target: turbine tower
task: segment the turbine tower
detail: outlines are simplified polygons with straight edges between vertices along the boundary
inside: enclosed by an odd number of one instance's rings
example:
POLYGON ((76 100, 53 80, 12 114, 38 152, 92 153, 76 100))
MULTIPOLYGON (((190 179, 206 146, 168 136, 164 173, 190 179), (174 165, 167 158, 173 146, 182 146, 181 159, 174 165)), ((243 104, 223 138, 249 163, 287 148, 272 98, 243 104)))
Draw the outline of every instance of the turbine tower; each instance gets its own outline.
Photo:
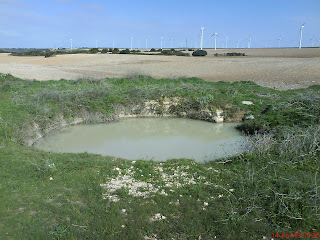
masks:
POLYGON ((201 36, 200 47, 202 51, 203 49, 203 35, 204 27, 201 27, 201 36))
POLYGON ((300 30, 300 38, 299 45, 299 49, 301 49, 302 45, 302 38, 303 30, 305 23, 301 25, 300 30))
POLYGON ((171 48, 173 48, 173 38, 170 38, 171 44, 171 48))
POLYGON ((149 49, 147 48, 148 46, 148 39, 146 39, 145 44, 146 42, 146 46, 145 49, 149 49))
POLYGON ((131 50, 133 50, 133 37, 131 37, 131 50))
POLYGON ((251 42, 252 38, 253 37, 249 36, 248 44, 248 48, 251 48, 251 42))
POLYGON ((239 40, 237 40, 237 48, 239 48, 239 40))
POLYGON ((312 47, 314 47, 315 36, 314 38, 314 36, 311 38, 312 42, 312 47))
POLYGON ((163 48, 163 37, 160 37, 161 41, 161 51, 163 48))
POLYGON ((215 33, 211 36, 215 36, 215 49, 216 51, 217 43, 217 37, 218 33, 215 33))
POLYGON ((228 46, 228 36, 226 36, 226 42, 225 47, 227 50, 228 46))
POLYGON ((281 37, 277 39, 278 41, 278 48, 280 48, 280 43, 282 39, 281 37))
POLYGON ((73 48, 72 43, 72 39, 70 39, 70 47, 71 51, 73 48))

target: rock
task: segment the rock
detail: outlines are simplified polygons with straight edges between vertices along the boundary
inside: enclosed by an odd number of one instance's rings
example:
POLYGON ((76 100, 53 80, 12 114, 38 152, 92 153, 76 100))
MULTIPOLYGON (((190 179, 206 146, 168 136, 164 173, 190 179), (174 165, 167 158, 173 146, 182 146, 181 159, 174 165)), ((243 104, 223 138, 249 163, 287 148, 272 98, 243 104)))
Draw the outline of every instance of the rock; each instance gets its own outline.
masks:
POLYGON ((216 116, 214 117, 213 118, 216 123, 219 123, 224 122, 224 117, 222 115, 223 111, 221 110, 216 110, 216 116))
POLYGON ((247 105, 253 105, 253 102, 249 101, 242 101, 242 104, 247 105))
POLYGON ((253 120, 254 118, 254 116, 252 115, 247 115, 249 116, 245 116, 244 119, 245 120, 253 120))

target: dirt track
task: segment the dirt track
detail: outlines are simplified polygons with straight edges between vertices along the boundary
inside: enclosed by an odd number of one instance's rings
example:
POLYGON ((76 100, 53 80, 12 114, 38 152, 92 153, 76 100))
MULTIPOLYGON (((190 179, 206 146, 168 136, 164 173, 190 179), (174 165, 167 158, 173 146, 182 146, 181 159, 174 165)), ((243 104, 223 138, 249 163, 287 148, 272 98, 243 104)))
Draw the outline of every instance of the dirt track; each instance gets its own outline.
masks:
POLYGON ((149 75, 158 78, 198 77, 208 81, 253 81, 261 85, 278 89, 303 88, 311 85, 320 84, 320 48, 309 49, 254 49, 208 50, 208 56, 204 57, 149 56, 145 55, 95 54, 59 55, 51 58, 37 57, 17 57, 6 54, 0 54, 0 73, 9 73, 15 76, 25 79, 50 80, 88 78, 120 77, 138 75, 138 74, 149 75), (212 55, 216 52, 220 53, 233 52, 231 51, 244 52, 249 56, 243 57, 216 57, 212 55))

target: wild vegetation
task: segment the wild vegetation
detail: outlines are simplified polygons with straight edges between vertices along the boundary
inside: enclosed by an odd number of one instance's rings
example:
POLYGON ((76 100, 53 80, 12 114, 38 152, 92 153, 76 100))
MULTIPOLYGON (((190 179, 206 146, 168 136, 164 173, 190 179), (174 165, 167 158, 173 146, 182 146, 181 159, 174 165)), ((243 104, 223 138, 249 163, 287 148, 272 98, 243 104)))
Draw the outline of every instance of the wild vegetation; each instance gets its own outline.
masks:
POLYGON ((218 54, 220 53, 215 53, 214 56, 245 56, 245 53, 231 52, 229 53, 224 53, 218 54))
POLYGON ((190 56, 190 54, 188 53, 183 53, 182 51, 178 51, 172 48, 173 49, 168 50, 170 49, 165 49, 161 51, 161 54, 163 55, 167 55, 171 56, 169 55, 182 56, 190 56))
POLYGON ((0 202, 0 239, 123 239, 169 239, 253 239, 272 238, 272 233, 319 232, 320 202, 319 186, 320 132, 320 86, 314 86, 304 89, 281 91, 259 86, 251 82, 206 82, 199 79, 154 79, 145 75, 132 78, 91 80, 82 79, 75 81, 25 81, 6 74, 0 74, 0 202), (247 151, 236 156, 202 164, 189 159, 174 159, 162 163, 150 161, 132 161, 90 154, 60 154, 42 151, 23 145, 31 127, 40 129, 55 128, 57 121, 65 120, 72 121, 78 117, 86 117, 87 122, 104 122, 112 120, 116 107, 140 103, 146 100, 162 100, 167 97, 178 97, 180 101, 175 111, 187 109, 223 109, 226 119, 248 118, 238 127, 251 134, 247 151), (253 105, 245 105, 242 101, 252 101, 253 105))
POLYGON ((203 50, 197 50, 193 52, 192 55, 193 56, 206 56, 207 55, 207 51, 203 50))

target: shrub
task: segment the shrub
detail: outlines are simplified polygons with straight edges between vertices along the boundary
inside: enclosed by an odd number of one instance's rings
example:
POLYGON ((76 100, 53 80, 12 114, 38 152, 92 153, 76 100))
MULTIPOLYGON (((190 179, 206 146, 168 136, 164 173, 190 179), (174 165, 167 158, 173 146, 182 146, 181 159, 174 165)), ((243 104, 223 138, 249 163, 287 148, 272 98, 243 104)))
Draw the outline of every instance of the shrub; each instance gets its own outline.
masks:
POLYGON ((102 54, 110 52, 109 51, 109 49, 103 49, 101 52, 102 54))
POLYGON ((162 49, 161 54, 166 55, 175 55, 175 51, 169 50, 163 50, 162 49))
POLYGON ((127 47, 127 49, 120 51, 120 54, 130 54, 130 51, 127 47))
POLYGON ((196 50, 198 51, 194 51, 192 54, 192 56, 206 56, 207 54, 208 53, 204 50, 196 50))
POLYGON ((45 58, 51 57, 51 56, 55 55, 55 52, 51 51, 46 51, 44 57, 45 55, 45 58))
POLYGON ((178 51, 180 52, 176 52, 176 56, 190 56, 190 54, 189 53, 185 53, 178 51))
POLYGON ((119 49, 118 48, 114 48, 112 51, 112 54, 118 54, 119 53, 119 49))
POLYGON ((245 53, 241 53, 234 52, 230 53, 227 53, 226 56, 245 56, 245 53))
POLYGON ((157 50, 155 48, 151 48, 150 51, 151 52, 156 52, 157 50))
POLYGON ((99 49, 97 48, 91 48, 88 53, 91 54, 95 54, 99 52, 99 49))
POLYGON ((190 48, 189 47, 188 51, 194 51, 194 49, 190 48))

